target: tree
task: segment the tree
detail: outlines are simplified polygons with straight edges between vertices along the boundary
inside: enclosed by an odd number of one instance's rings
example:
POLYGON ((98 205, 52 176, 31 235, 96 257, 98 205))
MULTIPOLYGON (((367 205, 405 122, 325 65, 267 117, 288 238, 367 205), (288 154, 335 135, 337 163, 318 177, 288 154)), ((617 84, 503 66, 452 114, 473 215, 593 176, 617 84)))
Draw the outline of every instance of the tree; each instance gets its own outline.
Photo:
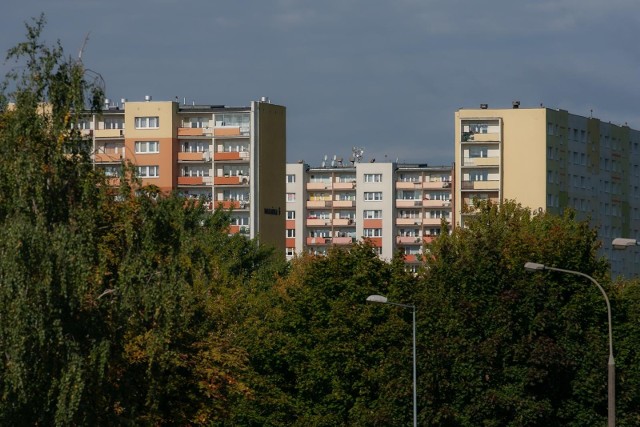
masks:
POLYGON ((87 72, 80 61, 65 58, 59 44, 51 48, 39 41, 45 18, 41 17, 27 25, 27 40, 10 51, 8 57, 24 64, 9 75, 3 87, 0 120, 0 268, 0 425, 99 425, 136 424, 209 425, 227 420, 232 403, 252 394, 245 379, 252 377, 246 350, 238 344, 238 312, 244 299, 234 298, 247 280, 264 280, 263 287, 274 283, 284 267, 272 251, 240 236, 228 236, 229 214, 221 211, 210 214, 199 204, 171 195, 161 195, 153 187, 139 187, 134 178, 124 174, 119 192, 108 187, 105 177, 92 168, 88 141, 75 124, 100 103, 101 89, 85 79, 87 72))
POLYGON ((578 222, 569 210, 562 216, 531 212, 511 201, 500 205, 486 203, 481 205, 477 214, 467 220, 465 228, 456 228, 451 235, 444 235, 432 244, 419 300, 424 314, 419 328, 425 354, 421 357, 422 391, 423 423, 431 425, 491 426, 558 425, 597 425, 606 418, 606 366, 608 353, 606 307, 599 292, 580 278, 551 272, 533 275, 523 270, 524 262, 531 261, 583 272, 596 277, 607 285, 607 263, 595 255, 599 244, 595 233, 586 222, 578 222))
POLYGON ((258 399, 249 402, 250 411, 241 410, 244 417, 237 424, 248 425, 397 425, 411 419, 411 315, 401 311, 368 305, 365 301, 369 294, 383 293, 395 298, 412 285, 412 277, 405 273, 402 263, 389 264, 380 259, 368 244, 357 244, 349 250, 332 249, 326 257, 303 256, 293 261, 289 275, 281 280, 263 305, 277 308, 258 311, 248 321, 248 336, 259 338, 246 344, 250 362, 260 376, 265 390, 270 390, 263 403, 258 399), (246 418, 254 410, 250 421, 246 418))

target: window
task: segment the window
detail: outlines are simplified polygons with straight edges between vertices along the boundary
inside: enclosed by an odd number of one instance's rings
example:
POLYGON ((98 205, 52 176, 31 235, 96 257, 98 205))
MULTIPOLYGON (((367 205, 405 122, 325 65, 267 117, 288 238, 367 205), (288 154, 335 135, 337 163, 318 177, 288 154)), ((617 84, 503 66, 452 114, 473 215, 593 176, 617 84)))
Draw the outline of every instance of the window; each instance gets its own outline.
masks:
POLYGON ((142 178, 155 178, 159 177, 159 166, 138 166, 137 169, 138 176, 142 178))
POLYGON ((287 247, 285 252, 287 257, 293 257, 295 254, 295 248, 291 247, 287 247))
POLYGON ((364 232, 364 237, 381 237, 382 235, 382 229, 380 228, 366 228, 362 231, 364 232))
POLYGON ((424 198, 427 200, 437 200, 446 202, 451 200, 451 193, 449 192, 430 192, 432 193, 425 194, 424 198))
POLYGON ((286 182, 289 183, 295 183, 295 175, 293 174, 287 174, 286 177, 286 182))
POLYGON ((158 116, 155 116, 151 117, 135 117, 135 129, 154 128, 158 128, 159 126, 159 118, 158 116))
POLYGON ((183 127, 190 128, 201 128, 208 127, 209 125, 209 118, 205 117, 191 117, 183 120, 183 127))
POLYGON ((72 124, 72 128, 74 127, 77 129, 84 130, 88 130, 93 129, 93 122, 88 119, 84 118, 80 118, 76 123, 72 124))
POLYGON ((135 141, 135 154, 152 153, 159 153, 159 141, 135 141))
POLYGON ((473 171, 469 173, 469 180, 472 181, 487 181, 488 179, 488 172, 486 171, 479 170, 477 171, 473 171))
POLYGON ((124 118, 120 117, 105 117, 104 120, 104 129, 124 129, 124 118))
POLYGON ((294 202, 296 198, 295 195, 296 197, 295 193, 286 193, 287 201, 288 202, 294 202))
POLYGON ((471 147, 469 150, 469 157, 472 158, 487 158, 488 156, 488 148, 486 147, 471 147))
POLYGON ((399 209, 397 218, 410 219, 419 218, 420 212, 417 210, 400 210, 399 209))
POLYGON ((367 201, 381 201, 382 199, 382 192, 364 192, 364 200, 367 201))
POLYGON ((209 145, 207 141, 184 141, 181 145, 182 152, 188 152, 193 153, 198 152, 202 153, 210 151, 209 145))
POLYGON ((382 217, 382 210, 364 210, 363 213, 363 218, 368 219, 381 219, 382 217))
POLYGON ((287 229, 286 232, 286 237, 289 238, 294 238, 296 236, 295 229, 287 229))
POLYGON ((107 177, 119 177, 121 172, 121 167, 119 166, 105 166, 104 168, 104 172, 107 177))
POLYGON ((295 219, 295 211, 288 210, 287 212, 286 210, 286 219, 290 220, 295 219))
POLYGON ((206 177, 210 176, 210 170, 208 166, 186 166, 181 169, 181 177, 206 177))
POLYGON ((382 174, 378 173, 376 174, 364 174, 364 182, 370 183, 377 182, 382 182, 382 174))
POLYGON ((232 126, 240 128, 240 133, 244 135, 248 134, 250 130, 250 118, 249 113, 224 113, 220 114, 215 114, 215 127, 226 126, 232 126))
POLYGON ((431 210, 429 213, 429 217, 433 219, 448 218, 450 218, 450 211, 440 210, 431 210))
POLYGON ((230 219, 230 224, 233 225, 244 226, 248 226, 249 224, 249 217, 247 216, 235 216, 230 219))

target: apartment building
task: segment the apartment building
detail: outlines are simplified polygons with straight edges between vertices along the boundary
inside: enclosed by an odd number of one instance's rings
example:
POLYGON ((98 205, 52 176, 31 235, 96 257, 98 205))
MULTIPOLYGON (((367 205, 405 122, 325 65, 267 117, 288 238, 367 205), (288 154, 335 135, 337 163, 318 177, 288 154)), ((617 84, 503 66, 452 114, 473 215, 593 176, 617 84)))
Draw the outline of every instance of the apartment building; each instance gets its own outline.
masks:
POLYGON ((285 209, 286 107, 273 104, 266 98, 252 102, 246 107, 228 107, 221 105, 189 105, 175 101, 154 101, 148 96, 143 102, 122 101, 116 105, 107 100, 103 113, 96 115, 84 125, 85 131, 92 135, 94 147, 94 164, 117 181, 123 162, 132 162, 143 185, 154 185, 164 192, 176 192, 186 197, 204 199, 209 210, 221 206, 227 209, 232 208, 231 233, 240 233, 251 238, 258 237, 262 242, 284 250, 285 209))
POLYGON ((416 164, 350 162, 350 165, 335 164, 330 166, 312 167, 303 163, 287 164, 286 187, 286 254, 288 258, 300 253, 325 254, 331 246, 347 247, 366 238, 372 243, 382 259, 390 260, 397 251, 401 251, 410 269, 415 269, 421 261, 424 243, 441 233, 441 220, 451 221, 452 167, 432 167, 416 164))
POLYGON ((605 122, 593 117, 585 117, 550 108, 520 108, 519 102, 514 102, 511 109, 490 109, 485 104, 477 109, 460 109, 455 114, 455 176, 460 177, 455 184, 455 223, 464 224, 465 216, 471 214, 475 200, 489 199, 497 202, 513 199, 533 209, 540 209, 559 214, 566 208, 573 208, 581 219, 590 219, 592 224, 598 228, 603 244, 603 252, 611 261, 613 274, 638 274, 639 251, 611 251, 611 240, 616 237, 640 237, 640 131, 605 122))

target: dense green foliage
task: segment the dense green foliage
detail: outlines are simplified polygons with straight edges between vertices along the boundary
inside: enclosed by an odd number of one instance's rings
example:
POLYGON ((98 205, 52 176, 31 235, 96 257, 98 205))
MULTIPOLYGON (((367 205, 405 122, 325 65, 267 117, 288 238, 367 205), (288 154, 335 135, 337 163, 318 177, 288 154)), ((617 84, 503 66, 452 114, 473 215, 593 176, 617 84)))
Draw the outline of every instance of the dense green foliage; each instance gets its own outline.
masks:
POLYGON ((370 245, 360 243, 347 251, 334 249, 325 257, 302 256, 289 263, 269 249, 238 235, 228 236, 228 212, 208 213, 198 204, 142 187, 124 175, 116 193, 90 164, 90 145, 73 124, 101 104, 102 91, 80 61, 64 57, 60 46, 49 48, 40 41, 44 18, 27 25, 27 39, 8 53, 19 65, 0 91, 0 313, 0 425, 109 425, 384 426, 409 425, 412 418, 412 311, 398 306, 364 303, 368 295, 381 294, 398 303, 417 304, 419 425, 443 426, 578 426, 606 424, 607 309, 598 290, 583 278, 551 272, 527 273, 522 266, 527 260, 580 271, 598 278, 611 297, 614 315, 614 343, 618 373, 618 426, 640 426, 640 362, 637 349, 640 338, 640 284, 636 281, 609 283, 606 261, 597 258, 597 234, 585 223, 576 221, 570 212, 561 217, 531 212, 513 203, 483 205, 465 228, 457 228, 429 245, 423 272, 417 276, 405 273, 401 255, 389 263, 379 259, 370 245))

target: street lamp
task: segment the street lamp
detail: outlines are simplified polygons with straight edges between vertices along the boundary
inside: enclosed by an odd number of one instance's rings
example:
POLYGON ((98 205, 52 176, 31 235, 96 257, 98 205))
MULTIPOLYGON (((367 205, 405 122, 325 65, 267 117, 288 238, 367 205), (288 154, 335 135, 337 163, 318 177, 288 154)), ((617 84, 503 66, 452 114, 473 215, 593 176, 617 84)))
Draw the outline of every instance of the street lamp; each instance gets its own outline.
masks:
MULTIPOLYGON (((584 273, 576 271, 546 266, 547 265, 531 262, 526 262, 524 267, 528 272, 548 270, 577 275, 587 278, 596 285, 602 294, 606 302, 607 307, 608 321, 609 349, 608 372, 608 427, 615 427, 615 364, 613 352, 612 333, 611 306, 607 294, 600 284, 592 277, 584 273)), ((624 241, 633 239, 620 239, 624 241)))
POLYGON ((640 243, 638 243, 636 239, 624 238, 615 238, 612 242, 612 246, 614 249, 623 250, 630 246, 635 246, 640 245, 640 243))
POLYGON ((416 357, 416 307, 412 304, 402 304, 388 301, 387 297, 380 295, 371 295, 365 300, 368 302, 387 304, 407 308, 412 308, 413 340, 413 426, 417 427, 417 380, 416 357))

